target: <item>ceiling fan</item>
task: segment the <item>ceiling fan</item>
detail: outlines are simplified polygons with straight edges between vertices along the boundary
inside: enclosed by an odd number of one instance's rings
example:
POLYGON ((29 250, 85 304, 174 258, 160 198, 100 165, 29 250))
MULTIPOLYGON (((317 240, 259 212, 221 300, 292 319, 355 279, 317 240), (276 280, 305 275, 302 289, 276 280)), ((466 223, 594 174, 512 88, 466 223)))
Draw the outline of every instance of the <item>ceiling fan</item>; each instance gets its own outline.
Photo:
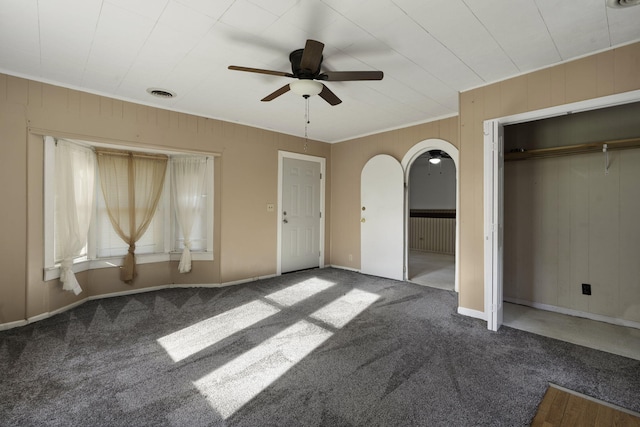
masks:
POLYGON ((230 65, 228 69, 286 77, 298 79, 266 96, 261 101, 270 101, 289 91, 289 90, 306 98, 317 94, 331 105, 336 105, 342 102, 330 89, 319 81, 345 81, 382 80, 384 72, 378 71, 327 71, 321 72, 321 66, 323 58, 324 43, 308 39, 303 49, 297 49, 290 53, 289 58, 292 69, 292 73, 230 65))

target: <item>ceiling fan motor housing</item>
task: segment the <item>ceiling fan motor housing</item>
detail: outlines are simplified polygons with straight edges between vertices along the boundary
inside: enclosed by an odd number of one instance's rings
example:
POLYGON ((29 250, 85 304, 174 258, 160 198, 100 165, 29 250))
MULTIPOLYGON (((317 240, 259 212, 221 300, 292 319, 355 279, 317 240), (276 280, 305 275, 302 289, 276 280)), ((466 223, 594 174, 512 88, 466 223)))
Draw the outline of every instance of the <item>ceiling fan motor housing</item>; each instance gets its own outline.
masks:
POLYGON ((319 75, 321 67, 323 56, 320 60, 317 69, 315 70, 302 69, 300 64, 303 55, 304 49, 297 49, 290 53, 289 58, 291 63, 292 73, 296 77, 300 79, 313 79, 319 75))

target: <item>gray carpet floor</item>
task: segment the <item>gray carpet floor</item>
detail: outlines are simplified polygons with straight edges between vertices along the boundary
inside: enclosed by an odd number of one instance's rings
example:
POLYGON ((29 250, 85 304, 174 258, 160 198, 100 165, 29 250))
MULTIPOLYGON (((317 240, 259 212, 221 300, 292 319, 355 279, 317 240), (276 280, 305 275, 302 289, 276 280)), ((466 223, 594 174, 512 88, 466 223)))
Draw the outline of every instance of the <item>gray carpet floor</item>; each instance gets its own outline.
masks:
POLYGON ((0 333, 0 426, 144 426, 521 426, 529 424, 550 382, 640 413, 640 361, 630 359, 505 327, 496 333, 488 331, 484 322, 456 314, 457 295, 453 292, 328 268, 305 271, 227 288, 178 288, 88 302, 55 317, 0 333))

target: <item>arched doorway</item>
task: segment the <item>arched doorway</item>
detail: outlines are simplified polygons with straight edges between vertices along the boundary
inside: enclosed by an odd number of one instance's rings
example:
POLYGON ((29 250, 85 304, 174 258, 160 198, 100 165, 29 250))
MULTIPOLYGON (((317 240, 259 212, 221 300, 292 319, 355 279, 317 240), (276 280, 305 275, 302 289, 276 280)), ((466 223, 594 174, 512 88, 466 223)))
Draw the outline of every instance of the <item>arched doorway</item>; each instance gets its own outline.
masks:
MULTIPOLYGON (((405 280, 411 280, 412 277, 410 241, 411 205, 410 199, 411 189, 411 170, 414 165, 418 165, 423 161, 427 160, 431 153, 435 154, 440 153, 442 158, 447 158, 446 161, 450 161, 455 171, 455 208, 453 214, 455 223, 453 226, 455 231, 454 268, 454 289, 457 293, 459 289, 459 264, 458 260, 459 246, 459 223, 458 219, 459 205, 459 156, 458 149, 450 143, 441 139, 429 139, 420 142, 412 147, 403 158, 402 162, 402 166, 405 176, 405 193, 404 197, 405 203, 404 209, 405 219, 404 236, 405 246, 404 251, 405 269, 405 280)), ((438 223, 431 226, 439 227, 438 223)), ((449 221, 439 221, 444 224, 449 221)), ((438 261, 434 257, 433 260, 438 261)), ((442 262, 446 262, 445 258, 442 262)), ((440 222, 436 220, 435 223, 440 222)))

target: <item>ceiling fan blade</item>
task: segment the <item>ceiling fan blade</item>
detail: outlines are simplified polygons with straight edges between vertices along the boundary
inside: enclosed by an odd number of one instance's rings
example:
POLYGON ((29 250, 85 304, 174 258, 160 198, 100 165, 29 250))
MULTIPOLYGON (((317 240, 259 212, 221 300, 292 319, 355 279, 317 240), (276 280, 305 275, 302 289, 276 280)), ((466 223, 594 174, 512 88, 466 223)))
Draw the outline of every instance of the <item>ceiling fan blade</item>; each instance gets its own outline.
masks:
POLYGON ((250 72, 264 74, 279 76, 288 77, 294 77, 294 75, 290 73, 285 72, 260 69, 247 67, 237 66, 232 65, 227 68, 231 70, 250 72))
POLYGON ((320 65, 322 61, 322 55, 324 44, 320 42, 314 40, 308 39, 306 43, 300 62, 300 68, 313 74, 319 71, 320 65))
POLYGON ((322 98, 331 105, 334 106, 341 103, 342 101, 329 89, 324 85, 323 84, 323 88, 319 95, 322 98))
POLYGON ((318 80, 333 81, 347 81, 370 80, 383 80, 383 71, 339 71, 331 72, 333 71, 328 71, 321 74, 317 77, 318 80))
POLYGON ((261 100, 261 101, 265 102, 270 101, 289 91, 290 89, 289 83, 279 89, 268 95, 261 100))

